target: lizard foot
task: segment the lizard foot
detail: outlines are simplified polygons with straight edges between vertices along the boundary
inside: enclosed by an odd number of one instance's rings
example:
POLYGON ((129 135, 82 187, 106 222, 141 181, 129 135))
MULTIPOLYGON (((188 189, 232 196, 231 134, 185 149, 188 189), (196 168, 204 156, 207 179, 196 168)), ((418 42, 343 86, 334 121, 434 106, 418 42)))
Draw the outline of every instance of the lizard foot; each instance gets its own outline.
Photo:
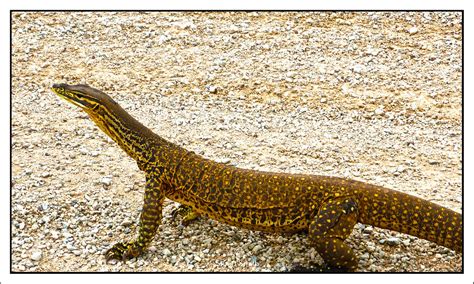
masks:
POLYGON ((181 221, 180 225, 185 226, 189 225, 192 221, 196 220, 200 215, 197 213, 193 212, 192 208, 193 207, 180 204, 177 208, 173 209, 171 213, 173 221, 179 215, 183 217, 181 221))
POLYGON ((117 243, 114 245, 105 253, 106 261, 107 262, 114 259, 124 261, 132 258, 137 257, 143 252, 143 248, 139 246, 134 242, 133 241, 131 242, 121 242, 117 243))
POLYGON ((311 265, 314 267, 305 267, 299 264, 294 264, 288 271, 288 272, 297 273, 341 273, 350 272, 350 269, 342 267, 338 268, 330 267, 324 264, 323 265, 315 264, 311 265))

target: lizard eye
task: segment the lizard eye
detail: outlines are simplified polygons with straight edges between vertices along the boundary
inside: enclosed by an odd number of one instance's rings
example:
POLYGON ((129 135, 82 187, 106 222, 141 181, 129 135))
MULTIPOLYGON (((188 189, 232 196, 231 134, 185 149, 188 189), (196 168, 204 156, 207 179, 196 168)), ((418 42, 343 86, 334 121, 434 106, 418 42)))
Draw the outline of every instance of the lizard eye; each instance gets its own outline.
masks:
POLYGON ((93 111, 97 111, 99 108, 99 104, 94 104, 94 106, 92 108, 93 111))

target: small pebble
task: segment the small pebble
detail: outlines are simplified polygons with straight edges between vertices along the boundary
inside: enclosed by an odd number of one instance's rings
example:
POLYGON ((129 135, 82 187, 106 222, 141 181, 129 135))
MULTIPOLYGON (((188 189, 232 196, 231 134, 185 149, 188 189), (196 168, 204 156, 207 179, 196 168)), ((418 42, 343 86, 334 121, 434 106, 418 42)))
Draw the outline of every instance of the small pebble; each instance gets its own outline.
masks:
POLYGON ((381 108, 374 109, 376 110, 374 111, 376 115, 382 115, 384 112, 383 107, 381 108))
POLYGON ((40 251, 36 251, 32 253, 31 258, 32 260, 37 261, 41 260, 42 258, 42 252, 40 251))
POLYGON ((353 71, 356 73, 360 73, 364 70, 364 66, 359 64, 358 64, 354 66, 353 67, 353 71))
POLYGON ((370 256, 369 253, 365 253, 361 255, 360 258, 361 260, 365 260, 369 259, 370 256))
POLYGON ((125 221, 124 219, 120 225, 124 227, 127 227, 133 224, 133 221, 129 220, 130 219, 125 219, 125 221))
POLYGON ((258 245, 256 245, 252 248, 252 252, 255 254, 259 252, 262 248, 262 246, 257 244, 258 245))
POLYGON ((49 172, 43 172, 40 176, 44 178, 50 177, 51 175, 51 173, 49 172))
POLYGON ((395 237, 391 237, 386 239, 385 238, 385 243, 386 243, 393 246, 399 245, 401 241, 399 238, 395 237))
POLYGON ((364 228, 363 231, 364 233, 368 233, 368 234, 372 233, 374 229, 373 228, 372 226, 368 226, 364 228))
POLYGON ((162 250, 162 254, 166 256, 167 256, 171 255, 171 251, 169 249, 165 248, 162 250))
POLYGON ((416 34, 418 32, 418 28, 416 27, 412 27, 407 31, 411 34, 416 34))
POLYGON ((215 94, 217 93, 217 87, 213 86, 208 86, 207 89, 210 93, 215 94))
POLYGON ((109 177, 103 177, 100 181, 103 185, 108 186, 110 186, 112 182, 112 179, 109 177))

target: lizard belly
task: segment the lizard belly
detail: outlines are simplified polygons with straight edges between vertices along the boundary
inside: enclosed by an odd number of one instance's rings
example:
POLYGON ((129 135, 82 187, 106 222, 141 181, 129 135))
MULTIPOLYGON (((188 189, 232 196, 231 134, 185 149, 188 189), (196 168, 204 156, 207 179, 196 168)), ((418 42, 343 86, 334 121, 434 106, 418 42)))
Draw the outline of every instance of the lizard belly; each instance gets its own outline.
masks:
POLYGON ((199 199, 199 197, 192 194, 179 191, 168 192, 167 197, 172 200, 188 206, 192 207, 193 211, 214 220, 238 227, 243 228, 267 232, 295 232, 302 231, 307 229, 309 216, 301 214, 300 208, 281 207, 269 208, 237 208, 227 207, 214 203, 209 202, 199 199))

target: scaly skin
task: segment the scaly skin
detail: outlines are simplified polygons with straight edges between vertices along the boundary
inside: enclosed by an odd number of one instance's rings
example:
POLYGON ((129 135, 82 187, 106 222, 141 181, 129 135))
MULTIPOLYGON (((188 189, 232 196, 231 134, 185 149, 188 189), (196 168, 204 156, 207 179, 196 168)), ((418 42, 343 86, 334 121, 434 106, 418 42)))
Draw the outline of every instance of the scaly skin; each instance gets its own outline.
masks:
POLYGON ((400 192, 358 181, 328 176, 305 175, 265 172, 243 169, 209 160, 163 139, 134 119, 108 96, 100 91, 84 85, 69 85, 61 84, 53 86, 52 90, 62 98, 82 108, 100 128, 116 142, 130 156, 137 161, 138 166, 146 174, 146 186, 143 209, 140 219, 138 237, 132 241, 118 243, 106 252, 106 259, 127 259, 142 254, 155 235, 162 218, 163 201, 165 197, 180 203, 192 209, 187 222, 199 215, 242 228, 267 232, 308 232, 310 241, 323 258, 327 267, 339 270, 356 270, 358 262, 350 247, 344 242, 357 222, 405 233, 434 242, 458 252, 462 251, 462 215, 431 202, 400 192))

